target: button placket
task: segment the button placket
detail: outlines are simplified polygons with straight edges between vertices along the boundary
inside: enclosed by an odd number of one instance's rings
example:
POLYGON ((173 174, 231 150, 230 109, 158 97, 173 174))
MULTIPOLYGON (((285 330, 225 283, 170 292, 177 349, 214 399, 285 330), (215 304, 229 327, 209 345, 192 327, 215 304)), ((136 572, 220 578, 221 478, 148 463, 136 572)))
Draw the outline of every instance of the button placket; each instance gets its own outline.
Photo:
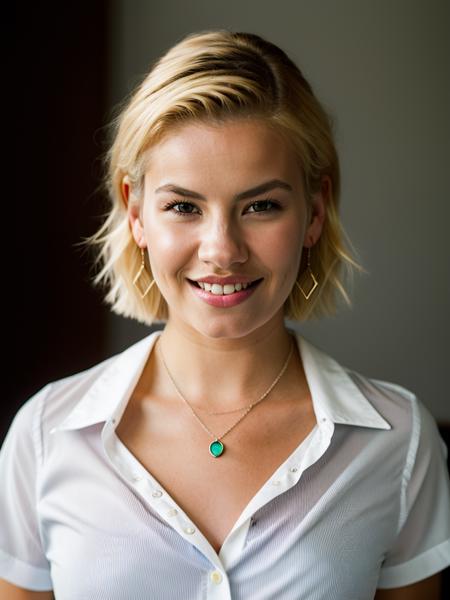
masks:
POLYGON ((210 573, 210 579, 213 583, 217 585, 221 583, 223 579, 223 577, 220 571, 216 570, 215 570, 210 573))
POLYGON ((112 451, 114 458, 113 464, 115 468, 120 467, 119 472, 123 478, 124 474, 126 479, 134 485, 140 488, 140 492, 150 503, 155 505, 155 508, 160 514, 170 518, 173 526, 181 535, 185 534, 192 536, 197 533, 197 529, 187 520, 183 516, 182 512, 173 506, 172 502, 166 502, 166 494, 154 484, 157 484, 147 475, 143 476, 138 471, 131 469, 128 463, 127 456, 122 458, 120 445, 118 448, 113 448, 112 451))
POLYGON ((190 535, 194 534, 196 530, 195 528, 189 525, 190 526, 184 526, 183 529, 184 532, 190 535))
MULTIPOLYGON (((162 499, 159 503, 161 510, 164 508, 165 515, 171 518, 175 517, 180 514, 177 508, 171 506, 162 499)), ((180 523, 180 520, 175 520, 178 526, 185 534, 192 535, 196 533, 196 528, 190 523, 185 521, 180 523)), ((163 497, 164 495, 162 491, 158 489, 153 489, 151 493, 151 497, 158 499, 163 497)))

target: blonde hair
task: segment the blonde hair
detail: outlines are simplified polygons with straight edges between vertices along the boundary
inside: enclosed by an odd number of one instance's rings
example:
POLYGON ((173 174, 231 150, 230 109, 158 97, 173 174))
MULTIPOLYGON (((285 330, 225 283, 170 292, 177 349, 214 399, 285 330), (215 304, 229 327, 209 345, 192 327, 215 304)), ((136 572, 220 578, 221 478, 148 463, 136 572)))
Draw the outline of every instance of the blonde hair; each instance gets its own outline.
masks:
MULTIPOLYGON (((98 249, 94 265, 101 264, 101 269, 93 279, 94 286, 102 284, 108 289, 105 300, 116 314, 133 318, 148 325, 168 320, 168 306, 156 284, 143 299, 132 282, 141 265, 141 253, 130 231, 126 205, 122 195, 122 181, 127 175, 134 194, 139 196, 143 190, 147 151, 178 125, 193 121, 219 124, 234 118, 260 118, 291 142, 303 174, 305 191, 308 203, 321 188, 322 177, 328 176, 331 182, 322 234, 311 251, 311 268, 319 284, 309 300, 304 298, 298 286, 294 285, 284 305, 284 314, 287 319, 301 321, 336 314, 337 293, 349 306, 353 305, 345 288, 355 270, 365 271, 353 258, 344 244, 344 237, 352 245, 339 220, 340 174, 339 163, 332 132, 332 121, 316 98, 311 87, 293 61, 277 46, 255 34, 221 29, 189 34, 157 60, 136 90, 127 98, 124 107, 112 124, 113 141, 105 157, 105 182, 110 204, 104 223, 95 234, 84 242, 98 249)), ((146 268, 140 280, 141 289, 146 289, 153 279, 146 256, 146 268)), ((306 268, 306 252, 303 253, 297 281, 301 280, 306 268)))

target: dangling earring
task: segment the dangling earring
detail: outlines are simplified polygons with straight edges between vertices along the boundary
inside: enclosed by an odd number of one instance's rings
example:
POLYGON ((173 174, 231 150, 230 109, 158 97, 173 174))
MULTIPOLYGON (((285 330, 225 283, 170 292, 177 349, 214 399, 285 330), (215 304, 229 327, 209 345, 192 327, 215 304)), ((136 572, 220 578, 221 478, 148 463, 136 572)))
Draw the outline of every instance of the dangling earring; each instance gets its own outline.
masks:
POLYGON ((155 283, 155 279, 153 279, 152 283, 149 285, 143 294, 137 284, 137 282, 141 276, 142 273, 145 269, 144 256, 144 252, 143 248, 140 248, 141 252, 141 256, 142 260, 141 265, 139 271, 135 277, 133 281, 133 284, 139 292, 142 300, 147 294, 155 283))
MULTIPOLYGON (((307 271, 306 276, 310 276, 313 281, 311 289, 306 293, 301 285, 297 281, 295 282, 298 287, 302 293, 306 300, 308 300, 318 285, 318 282, 313 273, 310 266, 310 260, 311 250, 312 249, 308 248, 307 265, 307 271)), ((306 278, 304 273, 301 279, 306 278)))

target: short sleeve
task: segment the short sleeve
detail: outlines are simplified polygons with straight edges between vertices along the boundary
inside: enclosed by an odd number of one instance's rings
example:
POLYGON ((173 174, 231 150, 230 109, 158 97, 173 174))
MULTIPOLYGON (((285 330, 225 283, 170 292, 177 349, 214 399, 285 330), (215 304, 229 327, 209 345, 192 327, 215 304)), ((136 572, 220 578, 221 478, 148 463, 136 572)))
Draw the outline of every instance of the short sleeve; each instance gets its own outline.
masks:
POLYGON ((413 397, 412 429, 406 463, 403 472, 400 503, 400 517, 397 535, 382 564, 378 588, 393 588, 405 586, 427 578, 441 571, 450 565, 450 485, 446 461, 448 450, 439 433, 435 420, 428 410, 417 398, 413 397))
POLYGON ((43 551, 37 515, 36 488, 37 477, 41 454, 40 438, 41 434, 40 417, 43 402, 51 384, 48 384, 28 400, 16 413, 0 450, 0 479, 1 483, 0 504, 0 577, 17 586, 36 591, 51 590, 53 587, 50 574, 50 566, 43 551))

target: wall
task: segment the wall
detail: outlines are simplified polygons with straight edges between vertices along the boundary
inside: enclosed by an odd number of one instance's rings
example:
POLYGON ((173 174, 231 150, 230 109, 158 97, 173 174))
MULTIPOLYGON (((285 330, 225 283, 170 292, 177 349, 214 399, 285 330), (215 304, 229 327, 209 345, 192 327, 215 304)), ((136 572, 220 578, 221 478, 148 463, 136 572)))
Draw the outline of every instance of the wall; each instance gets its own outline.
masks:
POLYGON ((107 52, 108 12, 105 0, 94 3, 14 3, 13 19, 6 20, 13 46, 8 45, 4 91, 4 99, 10 102, 12 113, 6 111, 3 125, 5 132, 3 142, 6 157, 13 156, 14 169, 5 168, 3 199, 5 245, 11 265, 5 278, 9 285, 11 305, 4 320, 2 332, 7 363, 2 389, 4 398, 0 411, 0 443, 17 411, 29 397, 49 382, 82 370, 100 361, 107 351, 104 345, 108 309, 102 304, 102 295, 89 284, 91 261, 86 250, 78 246, 82 237, 93 234, 99 223, 94 217, 102 211, 102 199, 96 192, 99 174, 97 134, 101 129, 109 101, 106 92, 107 68, 109 57, 107 52))

